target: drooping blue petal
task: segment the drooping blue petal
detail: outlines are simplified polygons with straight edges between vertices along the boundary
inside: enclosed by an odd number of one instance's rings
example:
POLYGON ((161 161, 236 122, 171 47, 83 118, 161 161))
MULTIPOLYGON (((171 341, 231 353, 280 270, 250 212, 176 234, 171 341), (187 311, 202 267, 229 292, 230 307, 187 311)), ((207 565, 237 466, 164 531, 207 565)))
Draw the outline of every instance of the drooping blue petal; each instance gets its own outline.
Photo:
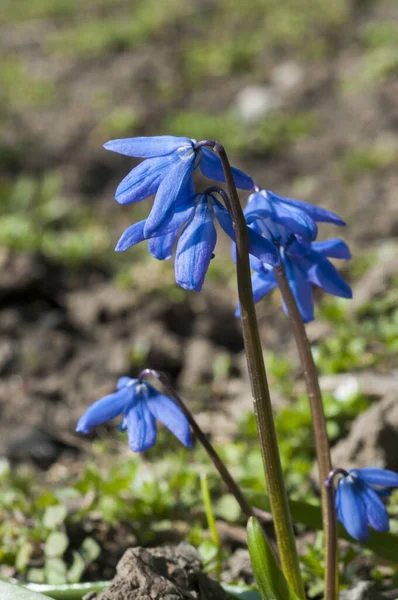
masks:
POLYGON ((367 523, 367 517, 365 504, 361 497, 361 494, 357 487, 349 478, 343 477, 339 482, 337 492, 339 507, 339 519, 349 534, 355 539, 361 541, 366 541, 369 537, 369 533, 367 523))
POLYGON ((123 252, 127 250, 134 245, 141 242, 146 239, 144 232, 145 225, 146 219, 141 221, 130 226, 124 231, 117 244, 115 248, 115 252, 123 252))
POLYGON ((213 221, 213 215, 206 195, 198 203, 193 217, 183 231, 178 242, 175 263, 175 272, 176 282, 185 289, 199 291, 201 290, 208 267, 213 256, 213 252, 216 244, 217 236, 213 221))
MULTIPOLYGON (((199 167, 204 176, 210 179, 213 179, 220 182, 225 182, 225 177, 223 171, 221 162, 218 156, 212 151, 207 148, 201 148, 201 154, 199 167)), ((232 167, 232 171, 235 183, 239 189, 250 190, 254 187, 253 181, 250 176, 249 176, 237 168, 232 167)))
POLYGON ((272 197, 276 197, 278 201, 305 211, 314 221, 319 222, 329 222, 341 226, 345 225, 345 223, 339 216, 332 212, 328 210, 318 206, 305 202, 290 198, 280 196, 268 190, 267 189, 267 193, 272 197))
POLYGON ((385 506, 376 492, 370 487, 366 485, 361 495, 362 498, 365 504, 368 523, 369 523, 374 530, 381 532, 385 532, 389 531, 389 517, 385 506))
POLYGON ((192 443, 190 427, 187 419, 181 410, 173 400, 157 391, 157 390, 148 384, 147 383, 148 393, 147 405, 149 410, 156 419, 168 428, 183 445, 187 447, 191 447, 192 443))
MULTIPOLYGON (((306 324, 314 319, 314 309, 312 285, 308 280, 306 276, 299 267, 298 261, 292 260, 286 252, 283 260, 289 285, 293 293, 302 318, 306 324)), ((285 312, 287 312, 285 305, 284 306, 285 312)))
MULTIPOLYGON (((252 284, 253 298, 255 303, 259 302, 264 296, 275 288, 277 284, 273 270, 270 270, 267 274, 259 273, 254 273, 252 276, 252 284)), ((235 313, 235 316, 240 317, 241 315, 240 307, 240 303, 238 303, 235 313)))
MULTIPOLYGON (((262 262, 257 258, 250 253, 249 258, 250 268, 257 272, 261 272, 266 273, 273 268, 272 267, 262 262)), ((232 241, 231 248, 231 254, 233 262, 236 263, 237 259, 236 243, 232 241)))
MULTIPOLYGON (((250 196, 245 212, 245 216, 248 222, 254 219, 262 219, 268 221, 269 218, 274 223, 282 226, 287 232, 292 233, 302 238, 307 241, 311 241, 315 239, 317 235, 317 226, 314 220, 303 210, 298 209, 294 206, 289 206, 279 200, 279 197, 264 190, 261 192, 256 192, 250 196)), ((279 232, 283 234, 284 230, 279 232)))
POLYGON ((132 394, 132 390, 129 386, 124 388, 116 392, 106 396, 100 399, 90 406, 84 414, 79 420, 76 429, 77 432, 88 433, 92 427, 95 427, 115 418, 124 412, 126 406, 131 402, 132 394))
POLYGON ((132 451, 137 452, 141 452, 150 448, 155 444, 156 440, 157 431, 155 419, 148 409, 145 399, 141 399, 127 412, 125 419, 125 423, 127 427, 129 445, 132 451))
POLYGON ((348 260, 351 259, 351 253, 346 243, 342 240, 338 238, 335 238, 326 240, 312 243, 312 248, 317 252, 323 256, 331 258, 342 259, 348 260))
POLYGON ((152 209, 147 219, 144 232, 147 237, 151 237, 163 227, 169 223, 178 204, 191 197, 192 184, 191 177, 195 164, 195 156, 193 153, 192 156, 184 157, 178 160, 170 169, 163 179, 158 189, 152 209))
POLYGON ((125 155, 140 158, 148 158, 167 155, 178 150, 182 147, 187 146, 193 147, 193 141, 185 137, 163 136, 154 136, 152 137, 139 137, 111 140, 104 144, 105 149, 125 155))
POLYGON ((178 236, 178 229, 170 233, 163 235, 151 238, 148 244, 148 249, 151 255, 155 258, 159 260, 169 260, 172 256, 172 250, 178 236))
MULTIPOLYGON (((278 251, 274 244, 256 232, 252 227, 248 227, 249 253, 256 257, 262 262, 275 266, 280 264, 280 256, 278 251)), ((227 235, 235 242, 236 239, 231 218, 228 212, 222 204, 217 199, 213 198, 213 206, 215 215, 220 225, 227 235)))
POLYGON ((132 169, 129 173, 121 182, 116 189, 115 198, 119 204, 126 204, 140 201, 156 193, 162 180, 173 165, 177 163, 178 159, 173 153, 172 155, 163 157, 149 159, 144 161, 132 169))
POLYGON ((356 474, 359 478, 365 482, 370 485, 381 486, 385 487, 398 488, 398 474, 390 470, 375 468, 361 468, 359 469, 354 469, 352 472, 356 474))
POLYGON ((119 390, 130 384, 132 386, 138 381, 137 379, 133 379, 129 377, 125 376, 123 376, 119 378, 116 385, 116 389, 119 390))
POLYGON ((302 267, 306 272, 308 278, 311 282, 320 287, 329 293, 341 297, 348 298, 352 298, 352 291, 349 285, 344 280, 331 262, 327 258, 312 250, 310 250, 307 256, 309 258, 299 258, 302 267))

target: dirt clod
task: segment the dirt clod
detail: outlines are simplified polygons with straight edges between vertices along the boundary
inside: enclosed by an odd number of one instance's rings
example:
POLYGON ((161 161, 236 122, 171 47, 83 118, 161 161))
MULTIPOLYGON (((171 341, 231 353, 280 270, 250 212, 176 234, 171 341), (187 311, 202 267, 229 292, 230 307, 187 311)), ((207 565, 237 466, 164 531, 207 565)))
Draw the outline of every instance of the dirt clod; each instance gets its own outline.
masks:
MULTIPOLYGON (((169 600, 196 599, 205 598, 209 600, 226 600, 228 596, 217 583, 202 572, 200 562, 196 550, 188 544, 182 543, 175 547, 168 546, 148 549, 138 547, 127 550, 117 566, 117 574, 108 589, 96 596, 89 596, 91 600, 154 600, 158 599, 169 600)), ((83 600, 89 600, 86 596, 83 600)))

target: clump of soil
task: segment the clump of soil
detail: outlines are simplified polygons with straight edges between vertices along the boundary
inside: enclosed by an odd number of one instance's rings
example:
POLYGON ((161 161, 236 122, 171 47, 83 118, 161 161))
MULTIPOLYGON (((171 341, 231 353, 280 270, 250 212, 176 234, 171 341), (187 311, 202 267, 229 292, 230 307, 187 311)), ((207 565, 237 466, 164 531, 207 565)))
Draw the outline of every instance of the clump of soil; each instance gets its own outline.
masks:
POLYGON ((91 593, 85 596, 84 600, 137 600, 152 600, 161 598, 165 600, 197 599, 204 598, 208 600, 227 600, 228 597, 218 583, 202 572, 200 562, 195 548, 185 543, 180 543, 177 547, 168 546, 149 549, 138 547, 127 550, 117 566, 117 574, 108 589, 98 595, 91 593))

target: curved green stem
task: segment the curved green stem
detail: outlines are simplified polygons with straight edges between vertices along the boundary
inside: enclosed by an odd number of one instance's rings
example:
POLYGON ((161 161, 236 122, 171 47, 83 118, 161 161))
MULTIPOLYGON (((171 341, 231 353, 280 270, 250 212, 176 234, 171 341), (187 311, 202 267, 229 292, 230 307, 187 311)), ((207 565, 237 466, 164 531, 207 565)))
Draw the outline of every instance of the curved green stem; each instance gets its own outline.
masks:
POLYGON ((327 490, 325 482, 332 468, 326 422, 318 376, 306 330, 286 275, 283 265, 273 268, 282 297, 286 305, 299 354, 305 380, 311 410, 314 439, 318 465, 321 494, 324 535, 325 569, 325 600, 336 600, 338 585, 338 569, 336 533, 336 516, 333 499, 333 487, 327 490))
POLYGON ((229 202, 227 206, 232 218, 236 238, 238 291, 241 310, 242 328, 259 438, 274 524, 283 571, 288 582, 299 598, 304 600, 305 596, 295 541, 291 517, 284 483, 269 392, 252 291, 249 257, 247 228, 226 151, 218 141, 205 144, 213 147, 221 160, 227 186, 229 202))

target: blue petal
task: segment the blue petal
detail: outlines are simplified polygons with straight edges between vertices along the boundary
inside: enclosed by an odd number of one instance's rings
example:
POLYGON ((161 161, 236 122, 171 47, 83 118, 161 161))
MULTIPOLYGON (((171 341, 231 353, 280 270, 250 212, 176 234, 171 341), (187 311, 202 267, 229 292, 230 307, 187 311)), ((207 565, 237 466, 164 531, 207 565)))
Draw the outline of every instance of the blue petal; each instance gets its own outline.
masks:
POLYGON ((138 137, 112 140, 104 144, 104 148, 128 156, 140 158, 148 158, 167 155, 179 149, 184 146, 189 146, 193 149, 193 141, 185 137, 163 136, 154 136, 152 137, 138 137))
POLYGON ((372 485, 395 488, 398 488, 398 474, 390 470, 375 468, 361 468, 353 470, 353 471, 359 478, 367 483, 367 484, 372 485))
POLYGON ((125 419, 125 423, 127 427, 128 437, 128 442, 130 447, 133 452, 141 452, 150 448, 155 444, 156 440, 157 431, 155 419, 146 406, 146 400, 142 398, 128 411, 125 419))
POLYGON ((338 486, 339 518, 347 531, 354 539, 361 541, 366 541, 369 537, 369 533, 367 523, 366 507, 361 497, 361 491, 358 491, 357 486, 346 478, 342 478, 339 482, 338 486))
POLYGON ((203 196, 203 199, 199 201, 194 216, 183 231, 178 242, 175 263, 175 272, 176 282, 185 289, 199 291, 201 290, 208 267, 213 256, 213 252, 216 244, 217 236, 213 221, 213 216, 209 205, 207 196, 203 196))
POLYGON ((115 418, 124 412, 126 406, 131 401, 132 395, 132 388, 124 388, 116 392, 106 396, 100 399, 89 407, 82 417, 79 420, 76 428, 76 432, 89 433, 91 428, 104 423, 115 418))
POLYGON ((170 221, 163 226, 158 228, 153 236, 156 235, 164 235, 177 231, 183 227, 192 217, 195 209, 196 199, 198 195, 193 195, 193 182, 191 177, 189 184, 187 195, 181 196, 175 204, 175 211, 170 221))
MULTIPOLYGON (((280 264, 280 256, 278 251, 274 244, 260 235, 250 227, 248 225, 248 231, 249 253, 256 257, 262 262, 275 266, 280 264)), ((217 200, 213 198, 213 206, 216 217, 220 225, 227 235, 235 242, 236 240, 235 233, 233 227, 232 220, 228 212, 222 204, 217 200)))
POLYGON ((312 285, 308 280, 305 274, 301 270, 296 261, 292 260, 286 253, 284 256, 284 264, 288 281, 294 296, 302 318, 305 324, 313 320, 314 320, 314 310, 312 285))
MULTIPOLYGON (((259 302, 266 294, 274 289, 277 285, 277 284, 273 270, 270 270, 267 274, 259 273, 255 273, 252 277, 252 284, 253 298, 255 303, 259 302)), ((239 302, 235 311, 235 316, 240 317, 241 315, 240 306, 239 302)))
POLYGON ((317 252, 323 256, 332 258, 349 260, 351 257, 351 253, 346 243, 342 239, 334 238, 329 240, 314 242, 311 247, 317 252))
POLYGON ((385 532, 389 531, 389 517, 385 506, 382 501, 374 490, 367 485, 361 496, 365 504, 368 523, 369 523, 374 530, 381 532, 385 532))
POLYGON ((125 376, 123 376, 119 378, 116 385, 116 389, 119 390, 130 384, 133 386, 137 381, 137 379, 133 379, 129 377, 125 376))
POLYGON ((263 192, 252 194, 245 210, 246 217, 251 220, 255 218, 264 219, 270 218, 273 222, 286 228, 287 231, 299 236, 305 240, 310 241, 314 240, 317 235, 317 226, 314 220, 304 211, 293 206, 289 206, 279 200, 279 197, 264 190, 263 192))
POLYGON ((191 198, 192 184, 191 175, 194 169, 194 161, 195 155, 179 159, 170 169, 163 179, 160 185, 151 211, 146 223, 144 232, 147 237, 152 237, 156 232, 161 233, 165 233, 160 229, 168 224, 172 218, 174 212, 178 203, 186 201, 191 198))
POLYGON ((151 255, 155 258, 159 260, 169 260, 172 256, 172 250, 178 236, 178 229, 170 233, 156 237, 150 238, 148 245, 148 249, 151 255))
POLYGON ((168 428, 183 445, 187 447, 191 447, 192 443, 190 427, 187 419, 175 402, 171 399, 157 391, 157 390, 148 384, 148 394, 147 405, 149 410, 156 419, 168 428))
MULTIPOLYGON (((273 268, 269 266, 262 262, 251 254, 249 256, 250 268, 257 272, 262 272, 266 273, 273 268)), ((236 264, 237 257, 236 244, 235 242, 232 242, 231 249, 231 255, 234 262, 236 264)))
MULTIPOLYGON (((225 182, 225 177, 223 171, 222 164, 218 156, 212 151, 207 148, 202 148, 199 167, 204 176, 210 179, 222 182, 225 182)), ((232 171, 235 183, 239 189, 250 190, 254 187, 253 180, 248 175, 236 168, 232 167, 232 171)))
POLYGON ((131 170, 127 176, 123 179, 116 189, 115 198, 119 204, 124 204, 138 202, 156 193, 162 180, 172 166, 178 159, 174 154, 170 156, 150 159, 146 160, 131 170))
POLYGON ((324 289, 328 293, 341 297, 348 298, 352 298, 352 291, 349 285, 344 280, 334 266, 329 260, 313 250, 311 250, 308 255, 308 259, 300 259, 300 262, 305 270, 309 280, 316 285, 324 289))
POLYGON ((262 299, 265 295, 274 289, 277 285, 276 279, 273 271, 271 271, 266 275, 255 273, 252 277, 252 285, 254 301, 256 303, 262 299))
POLYGON ((319 222, 328 222, 333 223, 341 226, 346 224, 339 216, 332 212, 328 210, 309 203, 285 197, 280 196, 268 190, 267 189, 267 194, 288 205, 305 211, 314 221, 319 222))
POLYGON ((115 252, 123 252, 125 251, 134 245, 141 242, 146 239, 144 233, 144 229, 146 221, 145 219, 128 227, 124 232, 120 238, 115 248, 115 252))

